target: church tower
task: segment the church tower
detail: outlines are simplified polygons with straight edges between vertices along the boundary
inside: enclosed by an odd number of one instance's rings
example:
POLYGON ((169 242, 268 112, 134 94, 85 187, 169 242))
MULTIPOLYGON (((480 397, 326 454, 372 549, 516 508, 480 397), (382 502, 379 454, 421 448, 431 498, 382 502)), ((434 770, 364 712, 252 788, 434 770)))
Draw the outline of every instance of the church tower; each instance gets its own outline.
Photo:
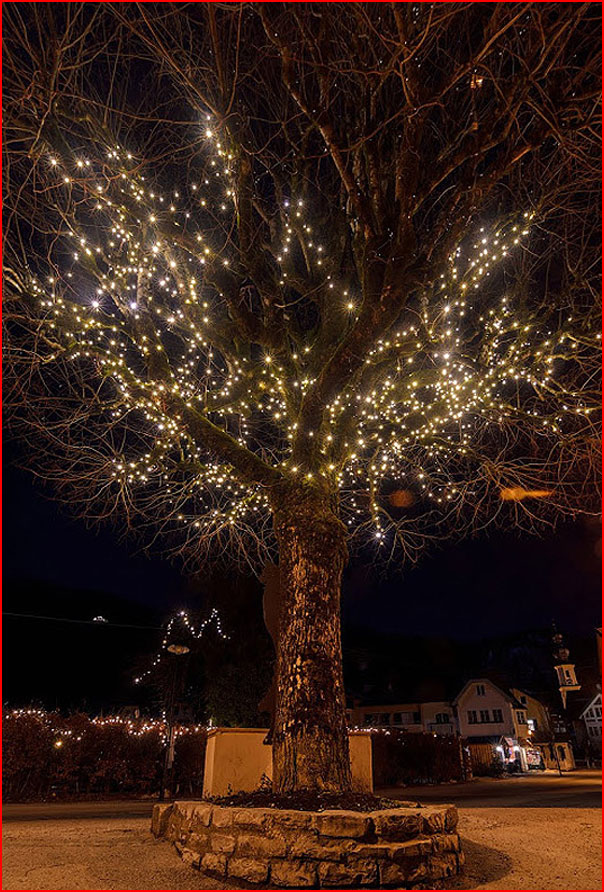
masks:
POLYGON ((563 637, 557 630, 554 623, 553 628, 552 642, 554 647, 553 653, 554 661, 554 669, 557 675, 559 689, 564 709, 567 703, 567 695, 569 691, 580 690, 581 686, 577 681, 575 669, 575 664, 569 661, 569 651, 564 642, 563 637))

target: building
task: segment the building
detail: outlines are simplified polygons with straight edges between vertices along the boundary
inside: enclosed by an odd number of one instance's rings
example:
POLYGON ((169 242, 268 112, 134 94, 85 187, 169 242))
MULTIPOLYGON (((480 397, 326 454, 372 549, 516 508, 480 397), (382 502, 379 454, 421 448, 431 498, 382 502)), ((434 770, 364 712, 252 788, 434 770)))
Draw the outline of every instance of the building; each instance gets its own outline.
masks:
POLYGON ((361 706, 357 703, 348 711, 349 723, 355 727, 372 727, 401 729, 411 732, 429 732, 448 735, 457 734, 457 727, 451 704, 445 701, 434 701, 425 703, 415 702, 361 706))
POLYGON ((551 736, 553 729, 553 724, 551 715, 547 706, 539 700, 526 692, 516 688, 511 688, 510 692, 513 696, 526 710, 528 733, 529 737, 537 737, 551 736))
POLYGON ((510 692, 502 689, 486 678, 470 679, 453 702, 457 710, 459 733, 470 741, 474 738, 495 737, 506 737, 516 739, 529 737, 529 729, 526 706, 510 692))
POLYGON ((602 744, 602 695, 600 690, 591 700, 582 712, 580 716, 585 725, 587 742, 591 750, 600 751, 602 744))
MULTIPOLYGON (((348 713, 349 724, 353 727, 391 728, 413 733, 424 732, 442 735, 458 735, 468 741, 474 763, 487 770, 500 761, 507 769, 524 771, 537 768, 572 770, 575 766, 572 748, 558 724, 557 719, 543 702, 527 692, 517 688, 509 688, 485 677, 469 679, 454 700, 411 701, 403 703, 362 705, 357 700, 348 713)), ((593 703, 592 725, 599 709, 600 735, 601 740, 601 700, 593 703)))
POLYGON ((357 702, 348 712, 349 724, 354 727, 394 728, 414 732, 429 732, 444 735, 456 735, 458 731, 453 708, 449 701, 429 701, 427 702, 412 702, 392 704, 370 705, 361 705, 357 702))

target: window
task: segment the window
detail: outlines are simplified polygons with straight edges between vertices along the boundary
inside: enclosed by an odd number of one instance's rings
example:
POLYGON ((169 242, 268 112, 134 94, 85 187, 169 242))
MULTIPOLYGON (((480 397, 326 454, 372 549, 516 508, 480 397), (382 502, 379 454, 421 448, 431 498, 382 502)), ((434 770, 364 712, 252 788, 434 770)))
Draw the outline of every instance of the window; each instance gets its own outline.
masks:
POLYGON ((525 712, 517 709, 516 714, 516 719, 519 724, 526 724, 526 719, 525 712))
POLYGON ((490 722, 490 715, 488 710, 480 710, 480 716, 481 722, 488 723, 490 722))
POLYGON ((595 713, 596 717, 601 718, 602 711, 601 707, 595 707, 595 713))
POLYGON ((399 712, 395 712, 393 715, 393 723, 396 724, 402 724, 402 714, 399 712))
POLYGON ((419 712, 413 712, 413 723, 421 723, 421 713, 419 712))
POLYGON ((528 718, 530 719, 527 719, 527 723, 530 730, 534 732, 537 728, 537 724, 536 720, 532 719, 528 718))
POLYGON ((526 697, 525 695, 521 695, 519 698, 520 702, 524 705, 526 705, 527 701, 526 697))
POLYGON ((476 687, 476 691, 477 695, 481 696, 485 696, 486 692, 485 690, 485 686, 482 684, 477 684, 476 687))
POLYGON ((475 710, 471 710, 467 712, 468 719, 468 723, 472 724, 476 724, 478 721, 477 717, 477 713, 475 710))
POLYGON ((380 724, 385 725, 389 725, 390 723, 390 713, 383 713, 379 715, 380 723, 380 724))
POLYGON ((447 713, 439 713, 435 715, 435 720, 437 724, 442 724, 449 723, 450 719, 449 718, 449 714, 447 713))
POLYGON ((503 714, 501 709, 494 709, 493 712, 493 722, 500 723, 504 722, 503 721, 503 714))

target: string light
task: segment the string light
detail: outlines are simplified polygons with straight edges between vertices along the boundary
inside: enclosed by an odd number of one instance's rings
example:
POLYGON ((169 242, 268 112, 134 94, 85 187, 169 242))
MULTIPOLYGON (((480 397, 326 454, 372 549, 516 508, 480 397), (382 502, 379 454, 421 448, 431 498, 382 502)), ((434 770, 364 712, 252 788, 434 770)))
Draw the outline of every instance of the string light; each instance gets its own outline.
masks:
POLYGON ((228 635, 223 632, 220 617, 217 609, 213 608, 208 618, 200 622, 198 626, 194 625, 186 611, 180 611, 169 620, 160 649, 153 659, 149 668, 139 676, 134 678, 134 684, 141 684, 145 678, 150 677, 162 660, 165 654, 173 643, 172 638, 174 627, 180 623, 184 628, 187 634, 196 639, 200 639, 208 625, 215 624, 217 636, 223 639, 228 639, 228 635))
MULTIPOLYGON (((92 361, 101 379, 113 383, 104 407, 111 422, 135 425, 142 435, 113 448, 109 481, 129 502, 160 491, 170 508, 172 526, 198 542, 244 529, 260 530, 272 511, 266 482, 242 470, 247 459, 259 459, 271 480, 326 481, 341 494, 342 517, 351 530, 372 528, 372 539, 382 545, 393 522, 387 505, 401 511, 423 502, 445 512, 470 497, 456 470, 467 477, 478 429, 517 421, 555 439, 570 418, 587 417, 594 410, 580 390, 566 389, 556 370, 591 351, 598 335, 568 315, 554 331, 544 319, 523 313, 499 276, 509 258, 523 254, 534 224, 534 212, 524 211, 498 225, 479 228, 471 242, 462 241, 404 321, 368 348, 362 374, 324 404, 316 429, 299 426, 303 398, 316 383, 324 354, 320 333, 303 332, 295 345, 283 341, 260 350, 236 348, 231 323, 245 301, 245 264, 236 238, 219 240, 206 220, 238 212, 238 186, 227 138, 210 118, 204 124, 206 142, 213 152, 209 165, 184 188, 163 193, 147 184, 132 153, 119 146, 108 147, 105 158, 51 157, 49 169, 57 187, 81 198, 80 207, 98 212, 94 224, 84 210, 69 237, 73 248, 71 265, 32 286, 51 348, 44 361, 92 361), (389 500, 388 489, 410 493, 405 503, 389 500), (237 283, 236 302, 226 293, 237 283)), ((288 314, 301 298, 295 282, 301 251, 315 290, 337 307, 343 332, 360 320, 364 298, 339 281, 336 267, 309 222, 306 203, 292 195, 283 199, 273 261, 279 271, 277 305, 288 314)), ((514 487, 515 480, 494 482, 495 496, 514 487)))

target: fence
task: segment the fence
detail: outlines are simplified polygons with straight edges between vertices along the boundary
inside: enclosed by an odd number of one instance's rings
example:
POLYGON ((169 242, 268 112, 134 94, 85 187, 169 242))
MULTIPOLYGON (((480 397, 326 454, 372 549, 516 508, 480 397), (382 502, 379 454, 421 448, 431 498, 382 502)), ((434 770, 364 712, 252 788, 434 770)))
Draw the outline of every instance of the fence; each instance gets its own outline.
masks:
POLYGON ((389 730, 375 730, 372 734, 372 750, 374 783, 375 787, 405 784, 425 784, 467 780, 471 775, 471 767, 462 741, 458 737, 414 732, 393 729, 389 730))

